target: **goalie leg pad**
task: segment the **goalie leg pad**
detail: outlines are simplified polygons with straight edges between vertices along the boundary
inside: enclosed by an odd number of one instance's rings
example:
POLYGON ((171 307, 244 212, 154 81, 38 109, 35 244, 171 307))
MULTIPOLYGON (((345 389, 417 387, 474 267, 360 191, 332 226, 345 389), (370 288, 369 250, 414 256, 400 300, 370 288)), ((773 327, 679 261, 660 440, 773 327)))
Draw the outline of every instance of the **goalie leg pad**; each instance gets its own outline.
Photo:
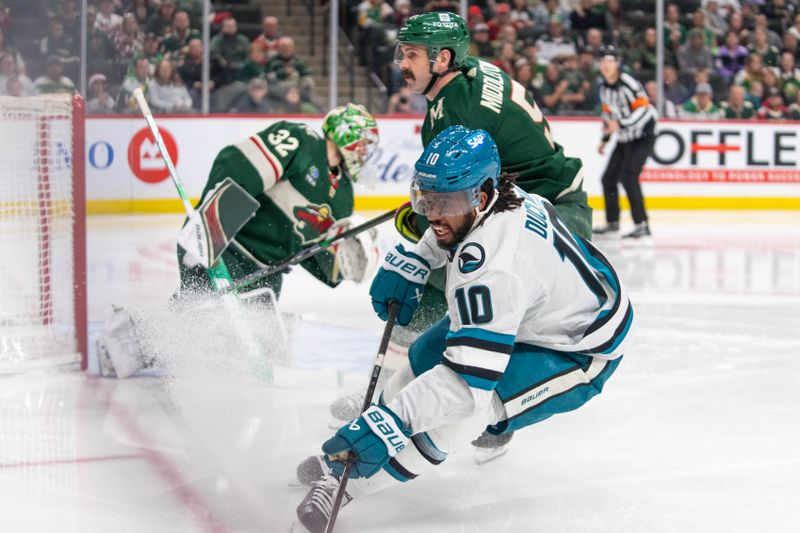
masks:
POLYGON ((104 323, 98 345, 98 353, 100 360, 101 374, 109 377, 114 375, 118 378, 123 379, 133 375, 145 366, 145 357, 142 345, 139 341, 136 324, 132 316, 127 310, 120 308, 115 308, 111 317, 104 323))

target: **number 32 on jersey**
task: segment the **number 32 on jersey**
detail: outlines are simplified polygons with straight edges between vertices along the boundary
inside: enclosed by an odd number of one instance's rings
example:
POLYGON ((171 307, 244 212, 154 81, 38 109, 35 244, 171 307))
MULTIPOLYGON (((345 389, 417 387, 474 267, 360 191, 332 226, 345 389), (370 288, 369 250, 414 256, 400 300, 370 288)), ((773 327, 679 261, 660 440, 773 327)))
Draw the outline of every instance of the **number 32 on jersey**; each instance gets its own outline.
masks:
POLYGON ((292 151, 296 150, 299 146, 299 142, 297 138, 290 136, 289 130, 283 129, 279 129, 276 133, 272 133, 267 136, 269 142, 280 157, 285 157, 292 151))

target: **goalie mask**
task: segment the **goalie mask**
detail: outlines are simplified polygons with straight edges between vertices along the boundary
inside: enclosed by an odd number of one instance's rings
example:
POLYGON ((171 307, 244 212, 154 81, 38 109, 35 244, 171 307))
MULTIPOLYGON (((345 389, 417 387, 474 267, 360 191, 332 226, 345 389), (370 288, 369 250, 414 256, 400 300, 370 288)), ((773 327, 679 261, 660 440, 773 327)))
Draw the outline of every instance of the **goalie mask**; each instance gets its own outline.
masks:
POLYGON ((379 135, 376 121, 363 105, 348 103, 347 105, 334 108, 325 117, 322 127, 325 136, 337 146, 343 159, 343 166, 352 182, 360 179, 367 181, 369 174, 375 174, 374 168, 365 164, 374 154, 379 141, 379 135))

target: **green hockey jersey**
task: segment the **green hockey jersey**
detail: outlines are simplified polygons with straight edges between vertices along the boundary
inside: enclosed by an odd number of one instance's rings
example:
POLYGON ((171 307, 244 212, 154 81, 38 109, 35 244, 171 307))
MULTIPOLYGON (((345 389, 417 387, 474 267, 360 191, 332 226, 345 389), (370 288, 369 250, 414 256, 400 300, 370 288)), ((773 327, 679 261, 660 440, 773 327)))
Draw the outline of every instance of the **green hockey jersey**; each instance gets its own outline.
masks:
MULTIPOLYGON (((351 181, 338 170, 329 168, 325 139, 305 124, 280 121, 249 137, 222 149, 214 161, 201 201, 219 183, 230 176, 261 204, 253 218, 241 229, 223 256, 234 280, 266 265, 281 261, 325 237, 326 233, 336 221, 351 215, 353 210, 353 189, 351 181)), ((325 251, 300 264, 313 275, 327 284, 335 286, 339 281, 333 271, 333 254, 325 251)))
POLYGON ((422 142, 425 147, 443 130, 453 125, 462 125, 471 129, 483 129, 489 132, 497 144, 503 172, 518 173, 517 183, 523 190, 540 195, 553 202, 562 195, 581 190, 583 176, 581 159, 566 156, 562 147, 553 141, 547 121, 532 98, 521 85, 489 62, 473 58, 467 58, 459 74, 443 87, 433 100, 428 102, 428 110, 422 129, 422 142))

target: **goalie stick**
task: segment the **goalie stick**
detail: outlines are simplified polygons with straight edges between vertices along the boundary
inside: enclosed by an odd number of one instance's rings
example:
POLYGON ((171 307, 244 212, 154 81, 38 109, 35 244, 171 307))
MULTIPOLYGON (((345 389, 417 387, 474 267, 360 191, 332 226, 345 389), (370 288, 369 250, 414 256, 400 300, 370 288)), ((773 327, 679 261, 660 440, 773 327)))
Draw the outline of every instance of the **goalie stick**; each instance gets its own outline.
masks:
POLYGON ((297 264, 316 255, 337 242, 372 228, 392 218, 395 214, 397 210, 392 210, 351 229, 329 238, 315 243, 291 256, 273 265, 269 265, 241 278, 233 285, 220 291, 221 295, 231 291, 239 291, 259 280, 283 270, 286 268, 297 264))
MULTIPOLYGON (((383 334, 375 360, 369 384, 365 396, 361 411, 362 413, 370 407, 372 400, 382 368, 385 356, 395 322, 396 315, 398 310, 398 304, 394 302, 389 304, 387 319, 383 334)), ((325 533, 332 533, 345 491, 349 476, 354 463, 353 459, 349 454, 342 460, 345 464, 340 483, 333 505, 329 519, 325 529, 325 533)), ((338 456, 330 458, 334 460, 341 460, 341 454, 338 456)))
MULTIPOLYGON (((268 383, 272 383, 272 368, 267 358, 259 346, 255 337, 241 315, 239 306, 239 302, 231 288, 232 278, 223 260, 220 256, 216 262, 206 269, 215 289, 222 293, 223 304, 228 311, 235 330, 247 351, 254 361, 264 365, 265 377, 268 383)), ((181 180, 167 150, 157 125, 141 88, 137 87, 132 93, 135 98, 144 118, 148 125, 155 140, 173 183, 177 190, 187 216, 191 218, 194 213, 194 209, 186 193, 181 180)))

